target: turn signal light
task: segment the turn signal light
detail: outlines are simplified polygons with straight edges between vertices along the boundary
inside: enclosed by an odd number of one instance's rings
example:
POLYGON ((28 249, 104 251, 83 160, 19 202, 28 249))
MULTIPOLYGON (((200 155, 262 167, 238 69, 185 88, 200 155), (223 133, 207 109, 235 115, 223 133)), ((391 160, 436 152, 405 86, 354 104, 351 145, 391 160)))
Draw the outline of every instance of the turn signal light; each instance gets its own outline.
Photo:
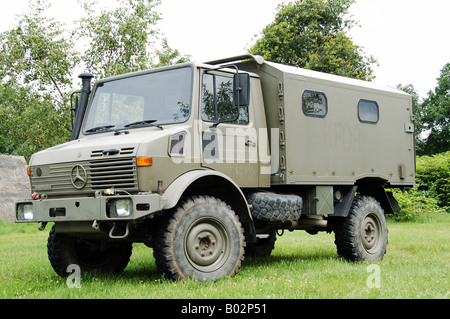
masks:
POLYGON ((139 167, 152 166, 152 157, 146 157, 144 158, 137 158, 136 161, 137 166, 139 167))

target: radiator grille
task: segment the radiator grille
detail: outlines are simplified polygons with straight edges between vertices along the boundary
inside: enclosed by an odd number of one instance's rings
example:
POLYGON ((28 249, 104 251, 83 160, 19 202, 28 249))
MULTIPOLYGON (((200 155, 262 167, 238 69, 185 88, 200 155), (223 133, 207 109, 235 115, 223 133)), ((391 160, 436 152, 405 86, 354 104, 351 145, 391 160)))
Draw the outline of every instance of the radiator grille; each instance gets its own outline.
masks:
POLYGON ((90 174, 91 186, 93 190, 102 189, 113 187, 123 189, 133 189, 137 186, 135 161, 127 158, 118 158, 116 159, 94 161, 90 162, 90 174))
POLYGON ((107 189, 112 187, 128 191, 137 191, 138 187, 137 179, 136 166, 134 158, 127 158, 115 157, 95 160, 51 165, 31 168, 31 182, 33 191, 49 195, 91 194, 97 190, 107 189), (75 182, 73 182, 77 173, 82 178, 75 182), (86 181, 84 186, 82 180, 86 181))

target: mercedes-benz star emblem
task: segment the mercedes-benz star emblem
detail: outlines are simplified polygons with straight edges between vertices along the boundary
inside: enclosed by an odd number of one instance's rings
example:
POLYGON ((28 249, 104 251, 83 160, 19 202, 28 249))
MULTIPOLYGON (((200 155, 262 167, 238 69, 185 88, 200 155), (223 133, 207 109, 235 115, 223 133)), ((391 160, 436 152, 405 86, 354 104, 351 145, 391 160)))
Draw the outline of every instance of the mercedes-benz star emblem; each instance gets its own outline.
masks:
POLYGON ((85 187, 87 183, 87 175, 86 171, 83 166, 79 165, 75 165, 72 169, 71 174, 71 181, 73 186, 78 189, 81 189, 85 187))

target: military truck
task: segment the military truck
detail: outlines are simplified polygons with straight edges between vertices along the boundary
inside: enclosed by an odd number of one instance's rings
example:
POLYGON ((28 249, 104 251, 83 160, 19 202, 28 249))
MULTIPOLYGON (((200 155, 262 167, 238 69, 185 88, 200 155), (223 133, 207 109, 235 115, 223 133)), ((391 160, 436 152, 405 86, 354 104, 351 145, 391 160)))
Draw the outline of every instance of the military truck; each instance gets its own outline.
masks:
POLYGON ((16 203, 16 222, 38 222, 40 231, 52 222, 48 240, 48 256, 53 269, 61 276, 69 275, 68 266, 79 265, 81 272, 94 271, 117 273, 124 270, 132 254, 132 243, 143 243, 152 248, 158 269, 169 279, 217 280, 238 273, 244 256, 269 256, 274 248, 276 236, 284 231, 303 230, 313 235, 321 231, 334 232, 338 255, 352 261, 380 260, 386 252, 388 230, 385 215, 396 212, 398 204, 388 189, 413 187, 415 182, 415 158, 412 96, 398 90, 359 80, 302 69, 266 61, 261 56, 244 55, 203 63, 187 63, 141 71, 98 80, 91 88, 92 74, 81 74, 82 89, 73 109, 75 113, 71 141, 34 154, 30 160, 28 172, 31 183, 31 199, 16 203))

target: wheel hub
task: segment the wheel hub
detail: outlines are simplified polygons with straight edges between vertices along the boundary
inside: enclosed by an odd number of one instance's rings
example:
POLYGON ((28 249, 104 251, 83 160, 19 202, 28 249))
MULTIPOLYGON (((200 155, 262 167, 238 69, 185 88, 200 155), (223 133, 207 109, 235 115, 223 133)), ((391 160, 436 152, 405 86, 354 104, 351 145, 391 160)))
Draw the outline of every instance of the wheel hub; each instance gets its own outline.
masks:
POLYGON ((362 227, 362 239, 363 245, 367 252, 371 253, 376 251, 379 240, 380 235, 380 228, 379 221, 376 217, 371 215, 373 214, 368 214, 364 219, 362 227))
POLYGON ((373 225, 369 223, 369 224, 366 225, 365 230, 365 238, 368 243, 371 243, 375 238, 374 233, 375 235, 375 229, 373 225))
POLYGON ((219 223, 208 221, 210 222, 200 222, 195 224, 188 233, 185 240, 185 247, 188 259, 193 267, 204 272, 209 272, 218 269, 226 258, 224 256, 227 250, 227 237, 222 225, 219 223))

